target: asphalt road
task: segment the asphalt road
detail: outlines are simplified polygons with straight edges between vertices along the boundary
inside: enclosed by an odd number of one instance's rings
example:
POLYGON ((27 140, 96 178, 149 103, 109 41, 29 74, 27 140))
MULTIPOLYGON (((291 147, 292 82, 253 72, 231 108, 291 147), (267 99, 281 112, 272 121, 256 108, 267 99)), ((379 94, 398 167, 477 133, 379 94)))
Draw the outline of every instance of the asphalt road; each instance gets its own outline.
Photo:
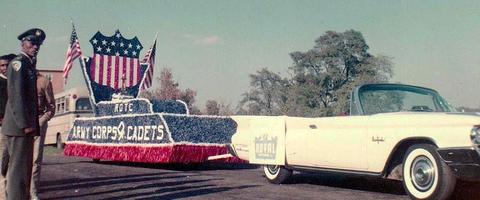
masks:
MULTIPOLYGON (((361 199, 382 200, 409 199, 403 190, 402 184, 397 181, 343 175, 327 173, 316 173, 312 174, 300 173, 295 173, 290 184, 276 185, 268 183, 262 175, 261 168, 249 165, 228 165, 215 163, 192 166, 188 166, 129 163, 103 161, 99 163, 93 163, 90 159, 63 156, 62 152, 50 147, 46 148, 41 181, 41 199, 169 199, 322 199, 337 199, 354 200, 361 199)), ((460 183, 466 187, 456 191, 455 199, 480 199, 480 189, 479 184, 467 183, 460 183)))

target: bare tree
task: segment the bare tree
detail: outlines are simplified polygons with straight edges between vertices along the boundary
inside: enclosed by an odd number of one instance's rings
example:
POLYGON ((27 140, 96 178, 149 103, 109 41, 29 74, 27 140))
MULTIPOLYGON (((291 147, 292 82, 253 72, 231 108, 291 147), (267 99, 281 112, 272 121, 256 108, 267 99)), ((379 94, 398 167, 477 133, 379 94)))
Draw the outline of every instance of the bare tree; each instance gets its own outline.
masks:
POLYGON ((181 100, 186 103, 188 108, 192 114, 199 114, 201 113, 198 108, 195 107, 194 104, 196 100, 196 91, 189 88, 185 89, 186 90, 181 90, 178 83, 173 79, 173 75, 170 68, 162 68, 160 75, 156 80, 159 86, 159 87, 152 90, 145 91, 142 93, 142 97, 150 99, 165 100, 181 100))

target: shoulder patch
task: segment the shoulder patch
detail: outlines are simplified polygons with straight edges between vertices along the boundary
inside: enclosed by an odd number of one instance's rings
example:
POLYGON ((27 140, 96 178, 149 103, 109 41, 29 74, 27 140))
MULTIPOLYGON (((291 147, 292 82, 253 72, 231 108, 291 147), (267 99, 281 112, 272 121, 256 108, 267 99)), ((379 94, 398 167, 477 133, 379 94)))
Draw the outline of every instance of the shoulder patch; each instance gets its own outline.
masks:
POLYGON ((19 61, 12 61, 12 66, 15 71, 19 71, 22 66, 21 62, 19 61))

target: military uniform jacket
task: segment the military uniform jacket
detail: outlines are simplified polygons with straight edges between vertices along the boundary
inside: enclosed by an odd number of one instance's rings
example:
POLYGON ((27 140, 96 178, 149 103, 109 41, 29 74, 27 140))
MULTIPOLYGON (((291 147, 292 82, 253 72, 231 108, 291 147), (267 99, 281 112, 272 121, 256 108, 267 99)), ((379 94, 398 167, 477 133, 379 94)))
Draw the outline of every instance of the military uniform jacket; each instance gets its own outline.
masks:
POLYGON ((8 136, 28 136, 39 135, 38 114, 37 86, 36 85, 37 81, 36 62, 25 54, 21 53, 9 63, 7 72, 8 90, 8 97, 2 129, 2 133, 8 136), (24 129, 29 127, 35 128, 36 132, 27 135, 24 133, 24 129))
POLYGON ((37 90, 38 96, 37 94, 38 102, 38 110, 39 118, 40 122, 46 122, 48 121, 54 116, 55 112, 55 100, 53 92, 53 90, 51 82, 48 78, 43 75, 38 73, 37 76, 37 90))
POLYGON ((0 74, 0 125, 1 127, 1 122, 4 116, 6 104, 8 98, 7 93, 7 81, 6 77, 3 76, 3 74, 0 74))

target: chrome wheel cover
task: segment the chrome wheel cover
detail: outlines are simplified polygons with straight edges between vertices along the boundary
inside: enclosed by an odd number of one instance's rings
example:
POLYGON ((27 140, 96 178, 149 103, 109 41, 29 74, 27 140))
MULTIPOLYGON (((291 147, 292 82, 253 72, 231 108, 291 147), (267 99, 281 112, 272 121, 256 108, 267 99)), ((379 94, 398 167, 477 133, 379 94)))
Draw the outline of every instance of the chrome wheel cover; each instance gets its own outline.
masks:
POLYGON ((425 191, 430 190, 435 181, 436 170, 434 166, 434 165, 430 159, 424 156, 420 156, 416 158, 415 158, 412 164, 410 174, 414 187, 421 191, 425 191))
POLYGON ((279 166, 277 165, 267 165, 267 169, 269 173, 273 175, 277 174, 279 170, 279 166))

